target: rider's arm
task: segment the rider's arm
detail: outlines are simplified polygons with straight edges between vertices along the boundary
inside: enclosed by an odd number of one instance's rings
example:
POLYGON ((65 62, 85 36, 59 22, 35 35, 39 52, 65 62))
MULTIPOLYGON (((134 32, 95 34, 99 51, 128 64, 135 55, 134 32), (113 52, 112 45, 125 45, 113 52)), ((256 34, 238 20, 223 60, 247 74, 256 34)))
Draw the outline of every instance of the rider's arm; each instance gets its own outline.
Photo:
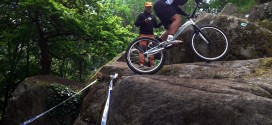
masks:
POLYGON ((156 28, 158 28, 162 26, 162 25, 161 21, 158 25, 156 17, 153 16, 153 20, 152 18, 155 29, 156 28))
POLYGON ((138 27, 144 24, 145 24, 145 20, 142 15, 141 13, 137 18, 136 23, 135 21, 135 26, 138 27))
POLYGON ((176 11, 179 13, 179 14, 184 16, 188 16, 189 14, 183 11, 184 10, 179 7, 178 6, 176 11))
POLYGON ((179 0, 174 0, 172 4, 170 5, 175 8, 177 13, 179 13, 179 14, 184 16, 188 16, 190 14, 188 14, 185 12, 184 12, 182 8, 183 8, 184 4, 187 4, 185 3, 184 3, 179 0))

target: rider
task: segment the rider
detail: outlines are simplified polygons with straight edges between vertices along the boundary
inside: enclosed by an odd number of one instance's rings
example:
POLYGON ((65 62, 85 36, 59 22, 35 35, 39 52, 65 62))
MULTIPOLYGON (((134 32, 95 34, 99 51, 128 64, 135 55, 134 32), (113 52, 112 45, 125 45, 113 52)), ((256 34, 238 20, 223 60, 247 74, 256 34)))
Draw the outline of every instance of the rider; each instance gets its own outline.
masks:
MULTIPOLYGON (((147 37, 154 38, 153 27, 157 28, 161 26, 161 24, 158 24, 156 19, 152 14, 151 9, 152 11, 152 3, 150 2, 145 2, 144 8, 145 6, 145 8, 143 13, 139 14, 135 23, 135 26, 140 27, 139 36, 140 37, 147 37)), ((143 53, 140 53, 139 56, 139 63, 140 67, 142 67, 144 66, 144 62, 145 58, 143 53)), ((142 41, 138 44, 144 48, 146 48, 148 45, 149 44, 145 41, 142 41)), ((149 58, 149 62, 151 66, 154 66, 154 56, 150 56, 149 58)))
POLYGON ((183 43, 183 41, 178 40, 174 40, 173 36, 177 31, 179 27, 181 24, 181 17, 178 15, 189 16, 189 14, 188 14, 182 10, 182 7, 189 1, 187 0, 157 0, 154 5, 154 10, 156 14, 161 21, 164 27, 167 31, 163 33, 159 39, 159 41, 167 41, 173 44, 183 43))

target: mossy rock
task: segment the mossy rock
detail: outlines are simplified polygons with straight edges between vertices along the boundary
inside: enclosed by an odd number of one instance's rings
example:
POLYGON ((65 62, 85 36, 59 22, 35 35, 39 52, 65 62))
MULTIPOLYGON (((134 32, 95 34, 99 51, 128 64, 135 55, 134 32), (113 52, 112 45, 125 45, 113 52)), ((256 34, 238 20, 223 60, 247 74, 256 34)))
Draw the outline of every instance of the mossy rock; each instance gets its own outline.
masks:
POLYGON ((247 12, 245 12, 249 15, 248 18, 249 20, 253 22, 257 21, 261 21, 267 19, 272 20, 272 2, 270 2, 266 1, 268 2, 263 4, 257 5, 253 7, 247 12))
POLYGON ((77 117, 78 116, 82 101, 81 94, 75 95, 76 93, 68 87, 57 83, 53 83, 49 85, 47 85, 47 87, 49 90, 49 92, 46 98, 46 105, 47 109, 49 109, 57 105, 61 104, 63 105, 61 105, 50 112, 48 114, 50 120, 55 122, 54 123, 54 124, 65 125, 73 124, 77 117))
MULTIPOLYGON (((56 102, 48 105, 48 97, 53 95, 50 87, 52 83, 55 87, 52 88, 60 88, 58 89, 53 89, 57 91, 53 91, 61 93, 64 89, 62 96, 68 93, 72 95, 72 91, 77 91, 82 88, 83 88, 83 84, 76 81, 69 80, 58 77, 50 76, 36 76, 27 78, 21 83, 19 85, 15 90, 10 100, 7 108, 7 112, 5 116, 4 124, 9 125, 17 125, 33 117, 38 115, 51 108, 57 104, 56 99, 59 102, 63 101, 67 99, 65 95, 63 98, 59 98, 59 96, 56 98, 51 97, 51 101, 56 102)), ((80 109, 80 104, 75 107, 73 98, 71 103, 63 104, 69 109, 70 113, 63 114, 58 116, 58 118, 50 118, 50 113, 45 115, 34 121, 30 124, 37 125, 59 125, 63 124, 68 125, 72 125, 78 114, 78 112, 74 112, 73 108, 74 109, 80 109)), ((62 106, 56 108, 53 112, 59 108, 65 110, 62 106)))
POLYGON ((257 22, 258 25, 262 26, 262 27, 267 29, 271 31, 272 31, 272 21, 271 21, 267 19, 266 20, 260 21, 257 22))
POLYGON ((257 3, 260 4, 266 3, 272 1, 272 0, 257 0, 257 3))
POLYGON ((254 75, 255 75, 259 76, 264 74, 267 73, 272 72, 272 58, 264 58, 260 60, 259 65, 254 71, 254 75))

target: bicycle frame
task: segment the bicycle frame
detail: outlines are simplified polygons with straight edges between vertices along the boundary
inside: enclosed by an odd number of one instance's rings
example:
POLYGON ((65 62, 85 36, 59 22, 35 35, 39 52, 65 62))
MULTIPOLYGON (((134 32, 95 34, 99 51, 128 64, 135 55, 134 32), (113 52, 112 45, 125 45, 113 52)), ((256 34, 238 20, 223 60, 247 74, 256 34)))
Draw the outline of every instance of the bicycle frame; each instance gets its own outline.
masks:
MULTIPOLYGON (((190 26, 194 26, 193 27, 195 31, 195 32, 199 33, 200 37, 207 43, 205 44, 209 44, 210 43, 208 38, 203 34, 195 23, 192 19, 193 18, 194 18, 196 14, 196 10, 201 7, 199 7, 199 3, 197 3, 197 5, 194 10, 192 14, 188 17, 187 21, 181 26, 179 28, 177 32, 174 36, 174 40, 176 40, 178 36, 190 26)), ((168 41, 165 41, 160 44, 150 49, 143 54, 147 57, 148 57, 148 56, 156 54, 165 50, 165 48, 163 47, 159 47, 166 42, 168 41)))
MULTIPOLYGON (((194 26, 194 27, 196 26, 194 22, 190 17, 178 30, 176 34, 174 35, 174 39, 178 39, 176 38, 185 30, 190 26, 194 26)), ((146 55, 148 58, 148 56, 156 54, 161 52, 165 50, 165 48, 160 46, 164 43, 168 41, 165 41, 160 44, 150 49, 143 54, 146 55)))
POLYGON ((177 32, 174 36, 175 41, 179 35, 188 27, 192 25, 196 25, 195 24, 192 19, 187 20, 180 28, 179 28, 177 32))
POLYGON ((179 29, 178 31, 174 36, 175 41, 179 35, 188 27, 192 25, 195 31, 199 33, 200 37, 208 44, 209 44, 209 41, 207 37, 203 34, 195 23, 190 17, 185 23, 186 24, 183 24, 179 29))

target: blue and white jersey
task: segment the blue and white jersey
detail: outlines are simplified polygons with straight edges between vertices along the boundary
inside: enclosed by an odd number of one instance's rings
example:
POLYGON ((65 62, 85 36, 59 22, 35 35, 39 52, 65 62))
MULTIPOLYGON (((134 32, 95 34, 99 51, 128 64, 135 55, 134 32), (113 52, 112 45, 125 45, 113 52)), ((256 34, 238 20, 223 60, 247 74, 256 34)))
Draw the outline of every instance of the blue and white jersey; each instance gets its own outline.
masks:
POLYGON ((172 4, 174 0, 166 0, 166 3, 170 5, 172 4))

